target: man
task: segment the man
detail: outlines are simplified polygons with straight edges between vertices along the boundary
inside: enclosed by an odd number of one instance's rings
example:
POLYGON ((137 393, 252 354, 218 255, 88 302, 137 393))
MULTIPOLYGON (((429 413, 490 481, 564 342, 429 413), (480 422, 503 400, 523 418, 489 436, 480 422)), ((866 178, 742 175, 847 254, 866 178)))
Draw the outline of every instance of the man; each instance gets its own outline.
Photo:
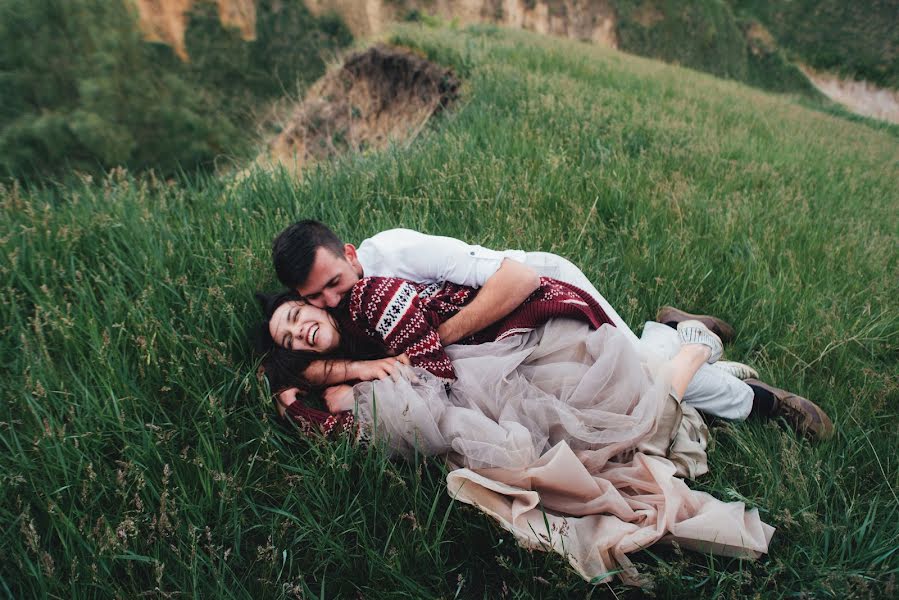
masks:
MULTIPOLYGON (((336 308, 359 279, 364 276, 385 276, 398 277, 421 283, 440 283, 448 281, 481 289, 475 299, 438 329, 443 345, 450 345, 502 319, 523 302, 539 286, 539 276, 551 277, 570 283, 591 294, 618 328, 636 344, 643 343, 668 356, 673 356, 680 344, 675 328, 679 321, 698 318, 721 337, 728 338, 733 332, 729 325, 714 317, 688 314, 666 306, 657 317, 662 324, 647 322, 641 341, 578 268, 566 259, 550 253, 513 250, 495 251, 448 237, 428 235, 406 229, 384 231, 364 241, 359 247, 344 243, 323 223, 306 219, 286 228, 273 242, 273 261, 279 280, 289 288, 294 289, 310 303, 321 308, 336 308)), ((809 400, 753 379, 741 380, 720 366, 704 365, 694 377, 684 395, 683 401, 708 414, 731 420, 743 420, 753 413, 765 418, 783 416, 801 433, 818 438, 830 437, 834 428, 824 411, 809 400)), ((304 373, 310 380, 323 385, 342 382, 347 379, 371 380, 390 375, 396 367, 396 359, 374 361, 341 361, 338 368, 314 362, 304 373)), ((280 394, 281 403, 285 405, 295 401, 295 389, 280 394)))

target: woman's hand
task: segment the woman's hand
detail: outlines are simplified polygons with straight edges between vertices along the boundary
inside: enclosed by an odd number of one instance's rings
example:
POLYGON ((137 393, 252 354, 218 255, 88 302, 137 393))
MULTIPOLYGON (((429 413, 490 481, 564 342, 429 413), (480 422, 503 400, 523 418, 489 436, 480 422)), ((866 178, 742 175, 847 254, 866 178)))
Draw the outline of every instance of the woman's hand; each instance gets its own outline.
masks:
POLYGON ((323 393, 323 397, 330 413, 335 414, 345 411, 353 410, 355 403, 352 386, 344 384, 332 386, 326 388, 323 393))
POLYGON ((294 387, 284 390, 278 394, 276 405, 277 410, 280 417, 285 418, 287 407, 297 401, 297 394, 299 393, 299 389, 294 387))
POLYGON ((410 362, 405 353, 397 356, 380 359, 364 361, 355 361, 349 365, 349 379, 354 379, 362 381, 369 381, 383 379, 393 376, 398 370, 400 364, 409 365, 410 362))

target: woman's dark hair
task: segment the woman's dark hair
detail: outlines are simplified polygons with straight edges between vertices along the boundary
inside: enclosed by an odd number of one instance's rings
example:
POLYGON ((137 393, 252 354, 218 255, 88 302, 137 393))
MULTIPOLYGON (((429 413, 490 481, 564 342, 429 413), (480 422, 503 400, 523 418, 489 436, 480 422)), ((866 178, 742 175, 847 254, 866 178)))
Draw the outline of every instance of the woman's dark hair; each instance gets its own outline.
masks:
POLYGON ((298 388, 305 394, 318 391, 319 387, 311 383, 302 374, 313 361, 344 358, 361 359, 381 358, 387 355, 384 348, 368 340, 359 340, 347 335, 341 335, 340 344, 334 353, 324 354, 308 351, 289 350, 279 346, 271 336, 269 329, 269 323, 274 313, 283 303, 304 300, 294 291, 283 291, 275 294, 256 293, 256 298, 265 313, 265 321, 257 325, 252 335, 256 353, 263 356, 262 367, 268 380, 271 391, 275 394, 292 387, 298 388))

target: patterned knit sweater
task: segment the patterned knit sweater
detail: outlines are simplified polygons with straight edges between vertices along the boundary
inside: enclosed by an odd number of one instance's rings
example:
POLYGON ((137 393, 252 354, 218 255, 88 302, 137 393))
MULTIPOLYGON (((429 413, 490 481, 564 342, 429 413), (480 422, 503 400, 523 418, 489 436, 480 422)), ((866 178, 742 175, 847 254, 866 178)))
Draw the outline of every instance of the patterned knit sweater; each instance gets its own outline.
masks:
MULTIPOLYGON (((439 326, 457 313, 476 297, 477 289, 451 283, 435 284, 416 284, 403 279, 388 277, 363 277, 351 290, 347 313, 338 316, 343 335, 357 336, 381 343, 388 354, 406 354, 412 364, 430 372, 448 384, 455 380, 455 372, 437 333, 439 326)), ((570 284, 549 278, 541 278, 539 288, 509 315, 487 328, 457 343, 476 344, 499 340, 508 336, 534 329, 551 318, 568 318, 583 321, 595 328, 613 323, 592 296, 570 284)))
MULTIPOLYGON (((374 342, 384 347, 385 355, 406 353, 413 365, 426 369, 448 384, 455 380, 455 373, 437 333, 439 325, 457 313, 476 296, 478 290, 454 284, 415 284, 402 279, 382 277, 362 278, 351 291, 348 311, 338 316, 343 335, 358 336, 359 341, 374 342)), ((571 318, 586 322, 595 328, 612 322, 594 299, 587 293, 566 283, 548 278, 541 278, 541 285, 524 303, 502 320, 458 343, 474 344, 494 341, 535 328, 551 318, 571 318)), ((287 407, 287 414, 306 435, 323 435, 327 438, 348 434, 359 437, 363 430, 356 425, 352 410, 336 414, 310 408, 298 401, 287 407)))

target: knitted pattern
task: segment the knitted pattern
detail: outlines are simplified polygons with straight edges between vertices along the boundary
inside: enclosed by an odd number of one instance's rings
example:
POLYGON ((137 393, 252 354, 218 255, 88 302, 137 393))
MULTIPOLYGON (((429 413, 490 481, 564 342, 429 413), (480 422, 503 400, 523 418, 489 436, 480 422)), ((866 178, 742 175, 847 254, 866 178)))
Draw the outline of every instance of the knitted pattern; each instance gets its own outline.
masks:
MULTIPOLYGON (((342 327, 344 335, 358 332, 382 343, 389 354, 406 353, 412 365, 420 367, 432 373, 446 383, 455 381, 455 372, 438 336, 437 329, 444 318, 435 310, 428 310, 422 307, 423 300, 417 291, 428 286, 413 284, 403 279, 387 277, 370 277, 362 279, 351 289, 347 315, 354 327, 342 327)), ((438 306, 435 302, 434 308, 445 311, 451 307, 438 306)), ((432 297, 425 299, 429 304, 436 299, 432 297)), ((459 297, 459 302, 466 302, 470 299, 459 297)))
MULTIPOLYGON (((347 314, 338 315, 342 334, 375 342, 385 348, 385 353, 399 354, 405 352, 413 365, 426 369, 446 383, 454 382, 455 372, 437 333, 439 325, 455 315, 477 295, 476 289, 450 283, 438 284, 415 284, 398 278, 371 277, 361 279, 351 291, 347 314)), ((539 288, 521 305, 499 322, 459 342, 467 344, 476 344, 499 340, 508 336, 532 330, 552 318, 570 318, 586 322, 596 329, 604 324, 614 325, 599 305, 589 294, 567 283, 542 277, 539 288)), ((334 415, 307 407, 298 401, 287 407, 287 414, 306 435, 322 435, 330 439, 347 433, 362 442, 366 442, 366 431, 355 420, 351 410, 334 415)))
MULTIPOLYGON (((362 279, 351 289, 347 314, 340 318, 343 335, 363 335, 383 343, 387 351, 394 355, 404 353, 409 357, 411 364, 427 370, 446 383, 455 381, 455 372, 437 333, 439 326, 457 313, 477 296, 477 289, 446 282, 438 287, 433 284, 416 284, 402 279, 389 277, 367 277, 362 279)), ((465 344, 476 344, 499 340, 511 335, 532 330, 552 318, 570 318, 586 322, 594 328, 613 323, 592 296, 570 284, 548 278, 541 278, 539 288, 510 314, 493 325, 459 342, 465 344)))
POLYGON ((348 434, 358 438, 360 431, 356 424, 352 411, 345 411, 337 414, 333 414, 307 407, 301 401, 297 401, 286 407, 286 413, 289 418, 294 421, 303 433, 310 436, 318 434, 328 438, 333 438, 343 434, 348 434))
POLYGON ((476 344, 499 340, 512 335, 532 330, 554 318, 566 318, 585 322, 594 330, 606 324, 614 327, 614 323, 590 294, 568 283, 541 276, 539 288, 519 306, 503 319, 458 343, 476 344))

